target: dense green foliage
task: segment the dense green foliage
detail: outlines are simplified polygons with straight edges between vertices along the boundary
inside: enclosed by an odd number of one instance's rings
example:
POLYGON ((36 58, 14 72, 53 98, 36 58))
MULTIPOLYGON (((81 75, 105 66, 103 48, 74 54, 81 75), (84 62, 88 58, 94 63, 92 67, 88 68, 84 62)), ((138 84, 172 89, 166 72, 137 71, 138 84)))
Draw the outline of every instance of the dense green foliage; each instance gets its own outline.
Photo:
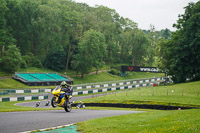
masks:
MULTIPOLYGON (((73 1, 69 0, 0 0, 1 6, 0 11, 0 43, 1 55, 3 55, 8 46, 14 44, 19 48, 22 58, 21 67, 24 68, 32 66, 39 67, 44 67, 59 71, 65 69, 66 73, 69 69, 73 69, 84 74, 89 71, 86 69, 96 68, 96 72, 101 67, 103 63, 110 64, 121 63, 150 66, 154 64, 155 56, 151 49, 155 49, 155 40, 152 39, 152 36, 155 31, 143 31, 138 28, 136 23, 131 20, 122 17, 114 10, 103 6, 89 7, 88 5, 81 3, 77 3, 73 1), (81 46, 86 45, 88 40, 90 44, 97 46, 90 48, 93 50, 86 53, 90 53, 87 57, 92 56, 90 67, 87 61, 83 61, 82 59, 81 46), (101 34, 101 41, 99 42, 95 39, 91 37, 84 37, 91 32, 101 34), (80 65, 84 70, 80 71, 80 65), (81 59, 83 63, 81 65, 80 63, 81 59), (151 47, 153 43, 154 47, 151 47)), ((162 35, 162 31, 158 34, 162 35)), ((2 65, 1 61, 0 65, 2 65)))
POLYGON ((49 49, 51 50, 49 50, 45 60, 44 63, 45 67, 53 70, 59 71, 64 69, 65 67, 65 61, 66 63, 65 55, 66 55, 63 48, 61 47, 63 46, 57 45, 59 46, 54 46, 49 49))
POLYGON ((10 72, 14 72, 19 68, 20 68, 21 63, 22 59, 21 54, 19 51, 19 49, 15 46, 17 45, 9 45, 6 51, 5 52, 3 57, 2 58, 2 68, 7 71, 10 72))
POLYGON ((160 56, 160 60, 162 63, 162 67, 168 69, 168 74, 173 76, 172 77, 175 83, 176 82, 185 82, 187 79, 192 80, 200 80, 200 48, 200 2, 195 3, 197 4, 191 3, 185 8, 185 14, 179 16, 179 21, 178 19, 177 24, 174 25, 178 30, 172 34, 172 39, 168 40, 169 41, 162 40, 159 46, 160 46, 160 53, 159 51, 160 56))
POLYGON ((136 23, 130 19, 121 17, 115 10, 102 6, 91 7, 85 4, 76 2, 69 0, 0 0, 0 12, 0 65, 2 69, 7 68, 14 68, 6 70, 12 72, 16 71, 19 66, 22 68, 31 67, 43 67, 58 71, 63 71, 68 72, 68 69, 72 69, 83 76, 88 73, 94 68, 98 71, 104 64, 112 65, 113 64, 125 64, 143 66, 159 66, 167 71, 172 77, 175 82, 184 82, 188 79, 193 80, 200 80, 200 62, 199 41, 200 25, 199 16, 200 2, 194 3, 190 3, 185 9, 185 14, 179 16, 179 19, 174 26, 177 28, 177 32, 172 33, 167 29, 159 31, 155 31, 155 26, 151 25, 149 30, 142 30, 138 28, 136 23), (23 57, 15 69, 11 61, 5 64, 5 54, 8 50, 9 45, 16 45, 21 55, 23 57))

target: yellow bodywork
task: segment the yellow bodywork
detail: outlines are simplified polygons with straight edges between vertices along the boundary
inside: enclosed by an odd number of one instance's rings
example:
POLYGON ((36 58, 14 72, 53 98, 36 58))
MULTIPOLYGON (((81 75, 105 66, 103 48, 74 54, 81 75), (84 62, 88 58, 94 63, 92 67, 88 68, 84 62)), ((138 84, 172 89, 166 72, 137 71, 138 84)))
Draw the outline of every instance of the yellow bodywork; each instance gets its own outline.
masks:
MULTIPOLYGON (((54 96, 55 98, 56 96, 56 100, 55 101, 57 102, 60 95, 60 93, 66 93, 63 91, 61 91, 61 88, 57 88, 53 90, 52 93, 54 96)), ((61 100, 61 101, 58 105, 58 106, 63 107, 63 105, 65 101, 65 97, 64 96, 61 100)))

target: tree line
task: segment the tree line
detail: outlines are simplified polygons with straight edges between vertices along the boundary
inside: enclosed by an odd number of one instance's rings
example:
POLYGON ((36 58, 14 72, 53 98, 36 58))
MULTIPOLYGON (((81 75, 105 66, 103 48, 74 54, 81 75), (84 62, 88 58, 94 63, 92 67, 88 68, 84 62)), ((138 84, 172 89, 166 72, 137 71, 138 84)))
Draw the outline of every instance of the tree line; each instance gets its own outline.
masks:
POLYGON ((142 30, 138 28, 137 23, 127 18, 120 16, 115 10, 102 6, 91 7, 83 3, 77 3, 71 0, 0 0, 0 48, 1 52, 0 63, 1 68, 9 72, 15 72, 19 67, 24 68, 32 66, 35 67, 44 67, 58 71, 71 69, 79 73, 83 76, 89 72, 92 68, 96 68, 96 72, 105 64, 111 64, 124 63, 133 65, 148 66, 157 66, 159 58, 158 57, 157 50, 159 47, 158 43, 162 37, 165 40, 170 39, 171 33, 168 29, 157 31, 156 32, 154 26, 151 26, 149 30, 142 30))
POLYGON ((200 80, 200 1, 196 2, 198 3, 189 3, 185 8, 185 13, 181 15, 179 15, 179 18, 176 24, 173 25, 178 29, 172 34, 172 38, 168 40, 161 40, 158 44, 159 66, 163 68, 167 71, 168 75, 171 75, 174 82, 177 83, 185 82, 189 80, 192 81, 200 80))

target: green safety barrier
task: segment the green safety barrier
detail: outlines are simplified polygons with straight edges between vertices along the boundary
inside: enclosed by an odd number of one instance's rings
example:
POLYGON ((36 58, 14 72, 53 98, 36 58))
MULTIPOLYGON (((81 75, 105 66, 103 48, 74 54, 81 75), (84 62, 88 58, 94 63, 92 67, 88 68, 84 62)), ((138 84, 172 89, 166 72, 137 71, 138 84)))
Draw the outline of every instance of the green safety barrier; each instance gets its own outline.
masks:
POLYGON ((19 101, 32 100, 46 99, 48 99, 48 95, 44 96, 31 96, 17 97, 7 97, 3 98, 5 97, 1 98, 0 97, 0 102, 6 102, 15 101, 19 101))

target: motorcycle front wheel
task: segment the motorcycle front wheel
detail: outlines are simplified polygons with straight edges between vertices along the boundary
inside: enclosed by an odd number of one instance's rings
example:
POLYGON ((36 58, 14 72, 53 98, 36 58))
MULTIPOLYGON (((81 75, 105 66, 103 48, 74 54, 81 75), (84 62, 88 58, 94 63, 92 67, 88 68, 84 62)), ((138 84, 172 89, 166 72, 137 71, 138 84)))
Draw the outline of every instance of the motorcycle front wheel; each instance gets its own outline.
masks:
POLYGON ((54 108, 57 107, 56 97, 53 97, 51 101, 52 108, 53 106, 54 108))
POLYGON ((64 103, 64 108, 66 112, 70 112, 72 109, 72 107, 70 103, 66 101, 64 103))

